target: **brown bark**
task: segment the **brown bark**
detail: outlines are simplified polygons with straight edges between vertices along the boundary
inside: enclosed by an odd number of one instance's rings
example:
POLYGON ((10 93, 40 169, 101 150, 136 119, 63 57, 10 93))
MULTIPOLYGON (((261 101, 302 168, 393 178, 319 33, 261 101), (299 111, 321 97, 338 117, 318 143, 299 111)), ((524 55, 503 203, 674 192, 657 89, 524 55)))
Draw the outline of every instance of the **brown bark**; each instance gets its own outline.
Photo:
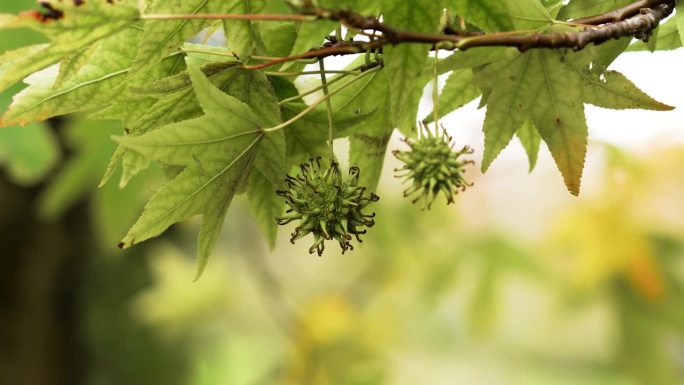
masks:
POLYGON ((84 359, 79 311, 79 296, 89 252, 92 248, 85 209, 82 205, 71 211, 57 223, 44 223, 34 215, 39 188, 22 188, 11 184, 4 177, 0 178, 0 385, 77 385, 82 382, 84 375, 81 363, 84 359))
POLYGON ((434 49, 461 50, 479 47, 490 47, 497 46, 516 47, 521 51, 543 48, 565 48, 580 50, 591 44, 600 44, 611 39, 631 36, 647 41, 653 29, 674 11, 675 4, 674 0, 640 0, 622 8, 599 15, 571 21, 571 23, 585 26, 580 30, 558 33, 493 33, 475 34, 449 30, 439 34, 427 34, 398 29, 382 22, 377 18, 364 16, 349 10, 332 10, 316 8, 307 11, 319 18, 337 21, 350 28, 367 32, 372 37, 371 41, 333 41, 318 49, 245 67, 251 69, 262 69, 278 64, 295 60, 321 58, 332 56, 355 54, 372 51, 381 51, 384 46, 402 44, 432 44, 434 49))

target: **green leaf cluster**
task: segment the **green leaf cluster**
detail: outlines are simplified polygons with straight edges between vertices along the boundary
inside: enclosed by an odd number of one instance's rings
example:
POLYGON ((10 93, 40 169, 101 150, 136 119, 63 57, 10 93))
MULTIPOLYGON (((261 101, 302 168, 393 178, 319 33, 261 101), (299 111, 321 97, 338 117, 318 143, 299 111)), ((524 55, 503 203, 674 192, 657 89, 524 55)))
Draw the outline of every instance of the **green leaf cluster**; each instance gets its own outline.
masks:
MULTIPOLYGON (((261 20, 259 14, 288 16, 298 12, 297 2, 253 0, 122 0, 46 1, 38 10, 0 15, 0 31, 26 27, 44 35, 44 43, 13 47, 0 54, 0 91, 24 80, 25 89, 12 92, 15 98, 0 119, 1 127, 32 124, 57 116, 87 111, 93 119, 117 120, 124 129, 115 136, 117 147, 101 181, 102 186, 121 168, 119 186, 123 188, 153 162, 160 165, 166 178, 120 244, 125 248, 159 235, 174 224, 200 214, 203 218, 198 241, 199 276, 205 266, 234 196, 246 192, 253 215, 273 248, 278 233, 274 219, 285 207, 275 193, 292 167, 327 152, 328 118, 321 87, 300 81, 317 68, 314 61, 267 62, 352 38, 363 39, 363 32, 349 28, 344 34, 337 22, 322 19, 305 21, 261 20), (247 19, 218 20, 200 15, 258 15, 247 19)), ((381 50, 361 51, 341 73, 327 74, 335 138, 349 138, 351 164, 362 168, 360 185, 376 190, 390 140, 396 130, 406 136, 416 136, 416 122, 433 123, 433 114, 419 117, 419 104, 436 71, 444 80, 437 106, 442 117, 479 98, 487 113, 484 121, 485 145, 481 171, 486 171, 515 136, 524 147, 534 169, 542 141, 549 148, 571 194, 579 194, 588 138, 584 104, 592 104, 604 108, 666 110, 673 108, 649 97, 623 75, 607 68, 625 50, 678 48, 684 39, 684 12, 678 2, 676 16, 664 24, 648 45, 638 43, 628 48, 629 38, 608 42, 579 51, 536 49, 523 52, 502 47, 477 48, 446 54, 442 52, 435 69, 431 44, 388 44, 381 50)), ((381 17, 384 24, 417 34, 436 34, 449 27, 476 33, 536 33, 577 31, 572 19, 619 8, 630 1, 467 0, 463 1, 405 0, 351 1, 338 2, 321 1, 319 6, 356 11, 363 15, 381 17)), ((72 171, 71 176, 93 184, 94 165, 81 164, 82 172, 72 171)), ((71 200, 53 192, 53 200, 71 200)), ((20 157, 18 150, 7 156, 20 157)))

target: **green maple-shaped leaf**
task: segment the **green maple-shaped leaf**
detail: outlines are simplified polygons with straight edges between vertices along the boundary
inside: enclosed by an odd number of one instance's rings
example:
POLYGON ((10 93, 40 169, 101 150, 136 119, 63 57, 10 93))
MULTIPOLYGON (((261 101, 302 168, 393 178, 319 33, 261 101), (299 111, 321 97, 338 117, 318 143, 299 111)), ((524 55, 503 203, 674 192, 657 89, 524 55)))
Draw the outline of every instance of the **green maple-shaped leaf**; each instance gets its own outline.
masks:
MULTIPOLYGON (((304 116, 290 125, 285 130, 287 150, 288 165, 306 163, 310 157, 325 156, 327 151, 328 129, 327 112, 322 109, 315 108, 304 116)), ((372 112, 349 112, 336 110, 333 118, 334 138, 346 137, 358 131, 359 124, 372 117, 372 112)), ((289 119, 300 113, 309 106, 300 102, 290 102, 282 104, 281 109, 284 118, 289 119)))
POLYGON ((574 194, 578 194, 586 150, 587 134, 582 95, 582 76, 567 66, 563 54, 548 50, 536 50, 501 60, 491 65, 477 75, 481 86, 491 91, 487 99, 487 112, 484 125, 485 139, 485 152, 482 165, 483 172, 487 170, 491 163, 508 144, 526 120, 530 119, 549 148, 570 192, 574 194))
MULTIPOLYGON (((365 187, 372 192, 376 191, 380 180, 387 151, 387 149, 392 133, 392 129, 387 129, 385 133, 366 134, 360 132, 350 137, 350 151, 349 155, 351 164, 359 167, 362 171, 359 175, 359 184, 365 187)), ((389 117, 384 114, 378 114, 380 119, 389 123, 389 117)), ((383 126, 387 128, 388 124, 383 126)))
POLYGON ((11 15, 0 15, 0 29, 25 28, 32 28, 44 34, 51 42, 46 44, 28 46, 7 52, 0 56, 0 92, 30 74, 44 68, 66 56, 78 52, 101 39, 116 33, 135 22, 139 16, 138 11, 131 1, 117 2, 112 2, 104 0, 93 0, 78 4, 74 2, 66 2, 58 0, 49 0, 42 2, 61 12, 61 16, 56 20, 49 19, 43 20, 40 13, 36 11, 22 13, 17 16, 11 15))
MULTIPOLYGON (((380 175, 388 140, 393 128, 389 121, 389 106, 387 74, 376 69, 373 73, 358 75, 363 77, 343 86, 344 82, 330 83, 329 90, 335 94, 330 99, 334 111, 333 120, 333 138, 348 137, 351 143, 350 152, 350 164, 362 168, 359 183, 373 191, 380 175), (359 143, 365 141, 365 145, 359 143)), ((327 157, 328 122, 326 107, 321 104, 285 129, 287 148, 288 164, 301 164, 316 156, 327 157)), ((304 102, 295 101, 282 103, 281 108, 284 120, 289 119, 303 111, 307 106, 304 102)), ((279 79, 275 83, 278 95, 282 99, 297 95, 298 91, 291 82, 279 79)), ((351 70, 358 67, 364 63, 364 58, 360 58, 349 64, 346 69, 351 70)), ((347 81, 352 81, 350 76, 347 81)))
POLYGON ((68 80, 79 72, 86 65, 90 62, 94 54, 100 43, 95 43, 76 52, 66 55, 60 60, 59 67, 59 73, 53 85, 54 88, 59 88, 68 80))
POLYGON ((82 64, 76 73, 64 80, 58 85, 54 85, 58 80, 56 71, 47 76, 37 77, 33 76, 27 80, 30 86, 15 96, 13 103, 1 119, 0 126, 23 124, 33 121, 40 121, 52 117, 107 106, 121 92, 124 80, 135 56, 135 46, 141 33, 134 29, 129 29, 115 36, 106 38, 94 47, 86 62, 82 64))
POLYGON ((261 229, 271 250, 275 249, 278 227, 277 223, 274 219, 282 214, 285 206, 284 200, 276 194, 272 183, 258 170, 253 170, 249 180, 249 184, 247 193, 251 212, 261 229))
POLYGON ((513 54, 513 59, 506 59, 493 63, 477 75, 477 80, 480 86, 487 95, 488 106, 483 129, 485 134, 485 148, 481 168, 484 173, 503 149, 507 146, 519 128, 527 118, 529 109, 534 105, 535 100, 525 100, 536 97, 535 92, 538 87, 536 83, 536 74, 532 73, 530 66, 531 57, 529 53, 524 55, 513 54), (497 82, 502 82, 497 88, 497 82))
MULTIPOLYGON (((373 119, 378 108, 376 96, 380 95, 385 101, 387 92, 379 93, 374 88, 369 86, 373 84, 372 80, 382 72, 373 72, 341 89, 342 82, 329 84, 329 90, 336 93, 331 98, 331 103, 334 111, 333 118, 333 138, 349 137, 362 130, 367 120, 373 119)), ((310 158, 321 157, 326 159, 328 151, 327 145, 328 139, 328 120, 327 111, 324 102, 284 129, 287 147, 287 165, 296 165, 308 162, 310 158)), ((284 99, 296 96, 299 92, 292 82, 274 76, 271 80, 279 98, 284 99)), ((282 102, 280 106, 284 121, 302 113, 309 105, 299 100, 282 102)), ((361 61, 357 60, 351 63, 347 68, 351 69, 359 66, 361 61)), ((330 78, 331 82, 337 78, 330 78)), ((385 92, 387 88, 385 83, 385 92)))
MULTIPOLYGON (((362 171, 359 176, 359 184, 365 187, 370 191, 375 191, 380 178, 388 144, 394 128, 394 120, 390 113, 390 102, 389 91, 390 87, 389 74, 384 71, 378 71, 352 84, 333 97, 332 103, 337 113, 348 114, 370 114, 356 126, 349 137, 350 143, 350 164, 359 167, 362 171)), ((412 128, 416 123, 417 105, 416 94, 422 95, 422 89, 426 83, 418 81, 408 98, 414 100, 416 106, 411 106, 412 111, 405 114, 404 124, 411 119, 412 128)), ((359 64, 353 62, 350 67, 359 64)))
POLYGON ((627 78, 621 73, 614 71, 607 71, 601 76, 583 75, 584 82, 583 91, 585 102, 600 107, 612 109, 639 109, 661 111, 671 111, 673 107, 657 101, 639 89, 627 78))
POLYGON ((380 179, 388 145, 394 128, 390 111, 389 84, 386 72, 380 72, 373 75, 359 92, 357 97, 348 100, 346 108, 359 110, 373 108, 371 116, 357 127, 354 134, 350 136, 350 164, 357 166, 362 170, 359 176, 359 184, 365 187, 370 191, 375 191, 380 179))
MULTIPOLYGON (((475 85, 473 72, 469 69, 462 69, 458 70, 454 70, 449 76, 439 96, 438 111, 441 117, 457 109, 474 100, 481 95, 479 88, 475 85)), ((423 120, 424 123, 430 123, 434 121, 434 111, 423 120)))
MULTIPOLYGON (((143 85, 133 90, 136 94, 154 98, 157 101, 147 108, 129 127, 132 134, 140 135, 165 125, 197 117, 203 114, 197 96, 193 89, 191 80, 188 71, 143 85)), ((221 65, 215 64, 210 64, 200 67, 204 74, 217 86, 223 91, 227 91, 226 87, 221 85, 226 84, 238 83, 239 69, 234 63, 221 63, 221 65)))
MULTIPOLYGON (((144 134, 165 125, 201 116, 202 112, 188 74, 182 73, 153 83, 138 90, 157 99, 137 120, 129 125, 131 135, 135 136, 144 134)), ((268 122, 267 126, 276 126, 280 121, 279 111, 273 90, 266 76, 257 71, 247 70, 233 63, 210 63, 202 66, 202 70, 218 88, 252 107, 258 115, 268 122)), ((270 145, 273 152, 260 152, 265 155, 257 157, 256 164, 275 185, 279 184, 286 171, 285 158, 285 140, 283 132, 273 132, 267 139, 264 145, 270 145), (266 155, 272 159, 264 158, 266 155)), ((123 186, 140 171, 148 166, 146 159, 135 152, 127 152, 123 147, 118 150, 104 178, 111 175, 120 160, 123 164, 124 171, 121 181, 123 186)))
POLYGON ((169 125, 141 136, 120 138, 120 143, 126 147, 165 164, 185 167, 181 173, 157 192, 146 206, 142 215, 124 238, 121 245, 127 247, 158 235, 173 224, 198 214, 203 214, 205 218, 198 239, 198 277, 202 272, 219 233, 227 210, 234 195, 245 182, 263 143, 270 134, 262 130, 264 121, 246 104, 216 88, 198 68, 191 67, 189 71, 198 100, 205 113, 202 117, 169 125))
POLYGON ((563 55, 559 53, 542 50, 532 51, 531 67, 539 70, 538 74, 539 84, 537 100, 537 105, 531 109, 530 114, 532 121, 548 147, 559 169, 563 175, 568 190, 574 195, 579 194, 586 153, 588 131, 581 92, 582 80, 578 74, 565 66, 563 55))
POLYGON ((434 65, 432 66, 428 65, 421 73, 419 77, 415 79, 413 88, 408 94, 406 107, 399 116, 400 120, 396 123, 399 131, 406 135, 412 135, 416 132, 416 128, 419 117, 418 115, 419 111, 420 102, 423 96, 426 86, 434 80, 434 65))
POLYGON ((126 80, 127 88, 117 97, 117 103, 123 104, 123 111, 120 118, 125 127, 129 127, 132 132, 134 129, 133 124, 155 103, 156 98, 136 92, 138 88, 146 84, 153 83, 167 77, 172 76, 186 69, 185 57, 178 52, 174 52, 165 57, 160 61, 142 71, 136 71, 134 63, 126 80))
POLYGON ((673 108, 655 100, 641 91, 630 81, 618 72, 593 70, 588 64, 594 60, 599 60, 603 69, 611 60, 614 54, 592 49, 577 53, 567 51, 537 50, 519 54, 509 51, 506 56, 477 73, 476 80, 486 96, 487 112, 484 125, 485 141, 485 152, 481 168, 486 171, 496 157, 509 143, 517 133, 530 158, 530 167, 535 165, 538 149, 538 138, 530 131, 535 128, 550 150, 570 192, 578 195, 586 151, 587 133, 583 104, 590 103, 604 108, 621 109, 635 108, 665 111, 673 108))
POLYGON ((515 133, 526 152, 528 157, 529 165, 529 173, 535 168, 538 159, 538 155, 541 142, 541 137, 531 121, 526 119, 521 128, 515 133))
MULTIPOLYGON (((176 50, 210 23, 206 20, 177 19, 175 20, 147 20, 144 29, 144 34, 139 46, 132 72, 136 74, 140 71, 153 65, 176 50)), ((214 1, 210 0, 155 0, 147 10, 147 14, 208 14, 212 13, 225 14, 236 8, 243 0, 214 1)), ((142 83, 132 78, 130 81, 134 86, 142 83)))

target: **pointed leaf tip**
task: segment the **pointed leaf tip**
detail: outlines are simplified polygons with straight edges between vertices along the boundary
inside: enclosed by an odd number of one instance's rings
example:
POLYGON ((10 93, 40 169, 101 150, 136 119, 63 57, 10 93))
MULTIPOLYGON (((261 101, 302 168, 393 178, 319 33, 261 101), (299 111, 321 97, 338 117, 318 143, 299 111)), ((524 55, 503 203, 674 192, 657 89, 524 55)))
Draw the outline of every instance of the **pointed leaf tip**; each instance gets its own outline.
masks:
POLYGON ((658 111, 672 111, 674 107, 658 101, 653 98, 637 87, 634 83, 621 73, 616 71, 608 71, 603 74, 602 78, 595 76, 583 76, 583 93, 585 102, 599 107, 619 110, 630 109, 638 109, 658 111))
POLYGON ((194 277, 192 282, 194 283, 198 282, 201 277, 205 271, 206 263, 198 263, 197 269, 194 277))

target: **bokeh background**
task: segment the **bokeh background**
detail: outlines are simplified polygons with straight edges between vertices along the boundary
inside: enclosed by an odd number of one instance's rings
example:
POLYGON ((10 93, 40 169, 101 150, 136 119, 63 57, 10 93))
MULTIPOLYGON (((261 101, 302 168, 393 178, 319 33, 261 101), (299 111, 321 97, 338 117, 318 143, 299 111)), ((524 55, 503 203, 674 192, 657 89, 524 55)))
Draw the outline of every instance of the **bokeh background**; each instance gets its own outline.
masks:
MULTIPOLYGON (((529 174, 523 149, 514 142, 484 176, 474 166, 468 176, 475 184, 454 205, 425 212, 401 198, 402 184, 391 175, 397 161, 388 156, 376 206, 377 223, 358 250, 342 255, 331 247, 323 258, 308 255, 306 241, 291 246, 284 228, 275 251, 268 251, 242 197, 233 203, 220 240, 203 278, 193 284, 195 236, 200 219, 176 226, 164 236, 124 252, 114 247, 154 190, 158 177, 154 169, 122 191, 113 183, 102 189, 95 188, 115 146, 109 137, 122 131, 116 123, 96 122, 79 115, 0 131, 0 385, 264 385, 271 384, 372 385, 389 384, 566 385, 672 385, 684 383, 684 99, 683 52, 625 53, 613 66, 657 99, 679 108, 672 112, 610 111, 587 107, 592 140, 580 198, 569 196, 545 147, 537 168, 529 174)), ((481 153, 483 112, 474 103, 448 116, 443 122, 458 143, 472 145, 481 153)), ((40 39, 28 31, 0 33, 0 51, 40 39)), ((32 0, 1 0, 0 12, 12 12, 36 6, 32 0)), ((0 94, 0 109, 4 109, 20 86, 0 94)), ((430 112, 429 86, 420 111, 430 112)), ((346 143, 335 143, 342 160, 346 143)), ((392 148, 403 146, 396 136, 392 148)), ((303 88, 312 80, 301 79, 303 88)))

